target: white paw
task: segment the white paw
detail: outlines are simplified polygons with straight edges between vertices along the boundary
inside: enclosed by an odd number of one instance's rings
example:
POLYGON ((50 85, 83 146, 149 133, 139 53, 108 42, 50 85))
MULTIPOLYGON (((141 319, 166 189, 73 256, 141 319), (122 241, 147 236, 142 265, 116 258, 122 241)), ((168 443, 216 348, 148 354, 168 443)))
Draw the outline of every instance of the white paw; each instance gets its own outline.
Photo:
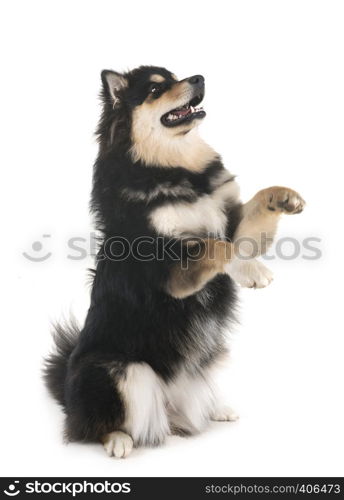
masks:
POLYGON ((113 456, 117 458, 125 458, 131 453, 133 446, 133 441, 131 437, 127 434, 121 431, 114 431, 106 436, 103 444, 106 452, 111 457, 113 456))
POLYGON ((238 420, 239 416, 238 415, 232 408, 228 406, 224 406, 224 407, 217 409, 213 415, 212 416, 212 420, 215 421, 229 421, 233 422, 237 420, 238 420))
POLYGON ((255 259, 245 260, 238 258, 234 258, 227 266, 226 271, 233 279, 243 287, 252 288, 263 288, 269 285, 273 279, 273 273, 263 264, 255 259))

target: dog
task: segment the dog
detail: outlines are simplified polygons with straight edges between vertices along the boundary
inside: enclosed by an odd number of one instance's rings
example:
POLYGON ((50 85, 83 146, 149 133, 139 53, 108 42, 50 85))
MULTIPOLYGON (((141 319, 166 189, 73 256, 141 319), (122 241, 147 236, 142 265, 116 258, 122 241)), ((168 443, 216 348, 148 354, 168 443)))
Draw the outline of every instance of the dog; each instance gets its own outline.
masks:
POLYGON ((83 327, 57 325, 55 332, 56 351, 45 360, 45 376, 47 387, 65 411, 65 437, 67 441, 101 442, 109 456, 127 457, 134 446, 160 446, 169 434, 193 435, 205 429, 211 420, 231 421, 236 419, 235 412, 219 403, 212 380, 215 368, 227 352, 226 332, 235 315, 238 286, 261 288, 271 283, 272 274, 256 257, 266 252, 274 236, 280 215, 301 213, 305 203, 298 193, 288 188, 276 186, 261 190, 246 204, 241 203, 236 179, 224 168, 221 158, 199 135, 198 126, 207 115, 201 105, 205 91, 204 76, 196 75, 180 80, 164 67, 142 66, 125 74, 105 69, 101 75, 103 108, 97 131, 99 151, 94 167, 91 207, 97 228, 102 235, 93 274, 90 306, 83 327), (239 256, 235 245, 241 241, 239 256))

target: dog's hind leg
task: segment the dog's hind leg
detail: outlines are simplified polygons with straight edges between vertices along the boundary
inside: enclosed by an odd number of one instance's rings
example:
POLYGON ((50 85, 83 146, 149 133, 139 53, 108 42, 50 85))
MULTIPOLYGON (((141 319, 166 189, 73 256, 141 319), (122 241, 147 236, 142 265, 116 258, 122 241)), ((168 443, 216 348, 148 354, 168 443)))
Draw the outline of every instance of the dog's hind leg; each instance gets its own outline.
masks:
POLYGON ((242 208, 242 217, 234 236, 234 242, 235 256, 226 266, 227 271, 233 279, 243 286, 261 288, 268 285, 272 279, 272 273, 261 263, 254 258, 264 254, 272 243, 277 229, 279 218, 282 213, 291 214, 297 214, 303 211, 305 203, 298 193, 288 188, 275 186, 261 190, 247 203, 242 208))
POLYGON ((78 361, 75 365, 70 367, 66 389, 66 424, 65 428, 66 436, 69 441, 95 441, 102 442, 107 453, 111 456, 122 458, 128 456, 134 445, 157 445, 163 442, 170 431, 166 411, 164 384, 161 379, 147 363, 133 363, 109 362, 92 358, 78 361))
POLYGON ((65 427, 65 434, 67 441, 103 442, 107 435, 120 428, 124 421, 125 407, 122 398, 116 385, 113 374, 115 370, 117 375, 123 372, 124 368, 122 363, 109 363, 100 357, 87 355, 70 361, 65 383, 64 394, 66 416, 65 427))
MULTIPOLYGON (((126 366, 123 374, 116 378, 116 385, 124 404, 124 420, 120 428, 120 430, 130 435, 133 439, 134 445, 141 445, 154 446, 163 443, 166 437, 170 432, 166 409, 166 402, 164 390, 164 383, 151 367, 145 362, 131 363, 126 366)), ((117 435, 115 439, 119 439, 117 435)))

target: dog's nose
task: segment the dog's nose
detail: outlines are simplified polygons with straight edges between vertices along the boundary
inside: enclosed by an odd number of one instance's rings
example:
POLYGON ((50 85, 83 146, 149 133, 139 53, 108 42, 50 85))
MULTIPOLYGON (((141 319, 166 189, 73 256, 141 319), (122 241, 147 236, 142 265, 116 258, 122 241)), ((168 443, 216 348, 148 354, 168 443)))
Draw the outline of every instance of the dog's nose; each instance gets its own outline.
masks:
POLYGON ((188 78, 188 82, 193 85, 197 87, 203 87, 204 85, 204 77, 201 75, 195 75, 193 76, 188 78))

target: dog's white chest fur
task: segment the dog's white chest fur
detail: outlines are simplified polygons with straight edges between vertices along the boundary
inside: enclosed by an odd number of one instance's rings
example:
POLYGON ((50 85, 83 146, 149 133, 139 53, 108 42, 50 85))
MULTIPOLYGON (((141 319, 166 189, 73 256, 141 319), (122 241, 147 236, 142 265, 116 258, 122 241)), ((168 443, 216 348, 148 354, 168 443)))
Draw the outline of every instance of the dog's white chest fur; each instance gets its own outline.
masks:
POLYGON ((221 185, 210 195, 205 195, 201 196, 194 202, 178 202, 170 203, 154 209, 150 215, 150 221, 158 234, 171 237, 199 236, 210 235, 220 238, 225 238, 226 227, 228 220, 226 213, 226 205, 231 200, 235 201, 238 197, 238 185, 233 181, 221 185))
POLYGON ((181 237, 189 235, 210 234, 214 234, 222 238, 225 232, 226 220, 226 216, 222 207, 215 203, 213 199, 207 196, 204 196, 193 203, 176 203, 157 208, 150 215, 151 222, 158 233, 165 236, 176 237, 181 237))

